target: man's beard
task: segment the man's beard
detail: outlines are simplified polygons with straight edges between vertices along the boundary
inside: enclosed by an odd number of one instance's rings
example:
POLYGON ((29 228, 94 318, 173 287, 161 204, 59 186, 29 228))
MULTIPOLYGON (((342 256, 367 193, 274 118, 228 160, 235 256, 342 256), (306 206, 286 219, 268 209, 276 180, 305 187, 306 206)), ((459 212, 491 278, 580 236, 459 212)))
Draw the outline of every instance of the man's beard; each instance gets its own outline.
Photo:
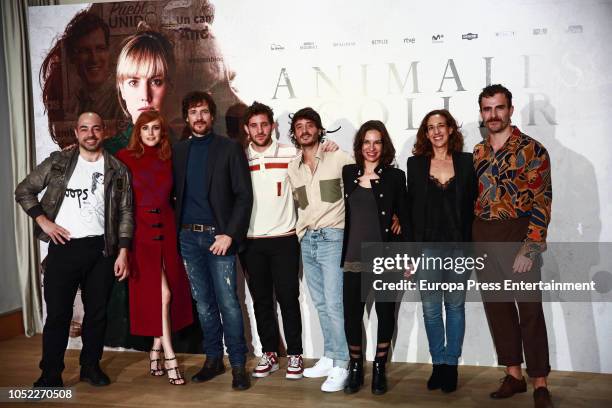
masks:
POLYGON ((85 150, 89 152, 97 152, 101 149, 102 143, 101 144, 101 139, 96 138, 97 144, 92 146, 91 146, 85 143, 93 139, 87 139, 82 142, 84 143, 79 143, 79 146, 85 150))
POLYGON ((257 137, 262 136, 260 135, 256 135, 256 137, 251 137, 251 141, 257 146, 260 147, 264 147, 270 145, 271 141, 272 141, 271 137, 271 133, 270 135, 267 135, 263 143, 261 143, 257 142, 256 138, 257 137))
POLYGON ((201 121, 197 121, 199 122, 195 122, 192 126, 190 123, 190 129, 192 133, 197 134, 203 135, 207 134, 210 130, 211 129, 211 125, 206 122, 201 121), (200 126, 200 124, 202 128, 200 131, 196 130, 196 126, 200 126))

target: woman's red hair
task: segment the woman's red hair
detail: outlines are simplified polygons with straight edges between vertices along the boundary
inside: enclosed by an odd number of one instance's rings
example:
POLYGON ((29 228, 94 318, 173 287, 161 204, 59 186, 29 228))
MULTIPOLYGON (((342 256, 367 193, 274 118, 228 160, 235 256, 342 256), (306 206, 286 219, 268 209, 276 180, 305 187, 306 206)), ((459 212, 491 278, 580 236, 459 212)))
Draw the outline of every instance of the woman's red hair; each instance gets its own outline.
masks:
POLYGON ((144 146, 140 135, 142 126, 155 120, 159 120, 161 127, 161 138, 158 145, 159 146, 158 157, 163 161, 170 159, 171 155, 171 146, 168 133, 168 129, 166 121, 160 113, 151 109, 150 111, 145 111, 140 114, 133 128, 127 149, 134 157, 139 158, 144 154, 144 146))

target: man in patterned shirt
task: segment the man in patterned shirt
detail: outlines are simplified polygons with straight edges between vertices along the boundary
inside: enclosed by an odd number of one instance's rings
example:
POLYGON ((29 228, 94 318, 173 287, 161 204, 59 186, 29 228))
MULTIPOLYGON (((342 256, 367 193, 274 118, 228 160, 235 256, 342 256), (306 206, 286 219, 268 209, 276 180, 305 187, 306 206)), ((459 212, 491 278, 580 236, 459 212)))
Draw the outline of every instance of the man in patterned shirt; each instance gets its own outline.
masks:
MULTIPOLYGON (((487 273, 493 272, 502 275, 507 271, 516 279, 540 280, 540 272, 538 264, 539 255, 546 247, 545 241, 551 212, 552 193, 549 155, 543 145, 510 124, 513 111, 511 92, 501 85, 490 85, 483 89, 479 97, 480 114, 488 133, 487 137, 474 148, 474 164, 479 184, 472 238, 478 242, 520 242, 518 252, 500 254, 487 260, 487 273)), ((504 302, 489 298, 485 299, 484 306, 497 354, 499 364, 507 367, 506 375, 500 388, 489 396, 495 399, 506 398, 520 392, 526 392, 527 388, 521 369, 524 351, 528 375, 533 379, 535 407, 552 407, 546 379, 550 371, 548 346, 546 328, 541 301, 522 302, 518 299, 504 302)))

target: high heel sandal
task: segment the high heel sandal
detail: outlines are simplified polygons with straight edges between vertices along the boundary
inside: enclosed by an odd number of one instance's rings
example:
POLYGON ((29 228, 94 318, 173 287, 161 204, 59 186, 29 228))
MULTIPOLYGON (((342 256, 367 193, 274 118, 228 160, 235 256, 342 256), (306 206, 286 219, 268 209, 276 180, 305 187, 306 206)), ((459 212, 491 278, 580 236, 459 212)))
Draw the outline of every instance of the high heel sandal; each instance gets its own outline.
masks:
MULTIPOLYGON (((169 383, 173 385, 185 385, 186 383, 182 373, 179 371, 178 361, 176 367, 165 368, 166 372, 167 376, 168 374, 169 383), (170 371, 174 371, 175 375, 175 377, 174 378, 170 376, 170 371)), ((166 357, 165 362, 176 360, 176 356, 172 358, 167 358, 166 357)))
MULTIPOLYGON (((150 366, 149 364, 150 371, 150 375, 155 376, 163 376, 166 370, 162 367, 161 362, 161 358, 153 359, 150 358, 150 366), (155 368, 151 368, 151 363, 155 363, 155 368)), ((161 355, 164 351, 160 349, 152 349, 149 351, 159 353, 161 357, 161 355)))

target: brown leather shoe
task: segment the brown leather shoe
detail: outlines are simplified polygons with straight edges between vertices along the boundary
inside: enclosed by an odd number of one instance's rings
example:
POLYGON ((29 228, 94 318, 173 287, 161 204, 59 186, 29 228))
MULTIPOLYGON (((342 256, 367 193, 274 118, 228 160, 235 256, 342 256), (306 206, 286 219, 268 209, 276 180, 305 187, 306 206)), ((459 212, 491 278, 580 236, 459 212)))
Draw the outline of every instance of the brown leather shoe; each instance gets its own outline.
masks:
POLYGON ((534 405, 535 408, 553 408, 553 406, 550 393, 546 387, 540 387, 533 391, 534 405))
POLYGON ((499 399, 508 398, 512 396, 516 393, 523 393, 527 391, 527 385, 524 377, 520 380, 518 380, 511 375, 507 374, 500 382, 502 383, 498 390, 490 394, 490 397, 494 399, 499 399))

